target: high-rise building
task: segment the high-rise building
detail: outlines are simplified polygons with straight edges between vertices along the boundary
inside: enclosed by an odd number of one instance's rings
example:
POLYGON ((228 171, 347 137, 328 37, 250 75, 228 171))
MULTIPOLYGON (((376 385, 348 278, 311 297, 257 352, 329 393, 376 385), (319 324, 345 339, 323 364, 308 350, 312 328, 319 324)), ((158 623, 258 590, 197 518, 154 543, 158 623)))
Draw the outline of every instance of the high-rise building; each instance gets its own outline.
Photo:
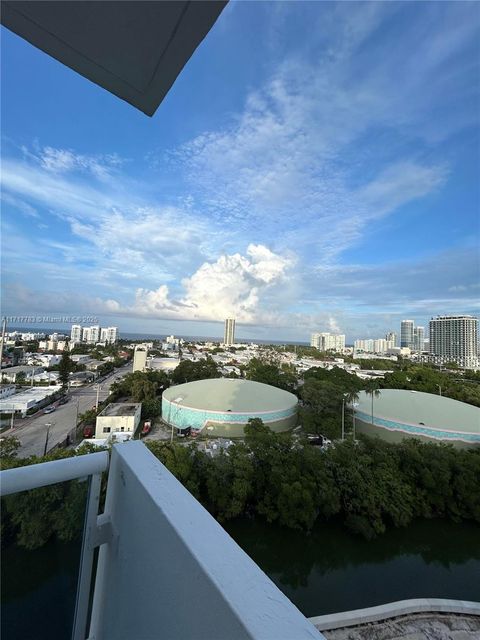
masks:
POLYGON ((478 319, 473 316, 464 315, 462 316, 439 316, 430 320, 429 327, 430 331, 429 340, 429 347, 430 353, 439 363, 454 362, 463 367, 468 368, 475 368, 479 366, 478 347, 478 319))
POLYGON ((134 350, 133 367, 133 372, 138 371, 145 371, 147 362, 148 350, 145 346, 141 345, 137 345, 134 350))
POLYGON ((400 347, 406 347, 412 349, 414 348, 414 322, 411 320, 402 320, 401 323, 401 338, 400 347))
POLYGON ((224 337, 224 345, 233 345, 235 342, 235 324, 236 322, 234 318, 228 318, 225 320, 224 337))
POLYGON ((104 342, 108 344, 112 344, 117 341, 118 327, 107 327, 105 328, 101 328, 100 333, 100 342, 104 342))
POLYGON ((425 334, 425 330, 423 326, 414 327, 414 343, 413 347, 414 351, 418 352, 422 352, 424 349, 425 334))
POLYGON ((398 346, 398 338, 397 333, 393 332, 388 332, 385 337, 386 341, 390 343, 389 348, 396 347, 398 346))
POLYGON ((311 346, 315 347, 321 351, 343 351, 345 348, 345 334, 316 333, 312 333, 311 336, 311 346))
POLYGON ((72 342, 81 342, 82 338, 82 329, 81 325, 72 325, 71 330, 71 336, 70 338, 72 342))

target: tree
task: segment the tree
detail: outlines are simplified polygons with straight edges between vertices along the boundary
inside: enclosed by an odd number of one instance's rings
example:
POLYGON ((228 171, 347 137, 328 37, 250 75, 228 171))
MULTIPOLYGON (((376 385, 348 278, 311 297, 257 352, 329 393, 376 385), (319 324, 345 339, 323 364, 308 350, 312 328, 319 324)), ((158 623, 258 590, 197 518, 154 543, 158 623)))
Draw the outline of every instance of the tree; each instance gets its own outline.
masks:
POLYGON ((75 369, 75 365, 66 351, 64 351, 61 359, 59 365, 59 379, 63 387, 67 386, 69 379, 69 374, 75 369))
POLYGON ((351 406, 352 410, 353 433, 353 439, 355 440, 356 423, 355 404, 359 399, 359 394, 355 391, 351 391, 346 394, 345 399, 346 403, 351 406))
POLYGON ((246 379, 274 386, 290 392, 294 392, 297 385, 297 377, 293 369, 287 365, 281 367, 276 364, 272 358, 269 359, 265 358, 252 358, 246 368, 246 379))
POLYGON ((0 438, 0 459, 2 462, 7 459, 11 460, 12 459, 16 458, 19 449, 21 444, 18 438, 14 436, 8 436, 0 438))
POLYGON ((379 384, 377 380, 371 379, 366 382, 365 390, 366 394, 371 396, 371 424, 374 425, 374 397, 379 397, 380 395, 379 384))
POLYGON ((185 383, 198 380, 221 377, 218 367, 213 359, 209 356, 206 358, 196 362, 189 360, 182 360, 172 373, 171 377, 173 382, 177 384, 185 383))

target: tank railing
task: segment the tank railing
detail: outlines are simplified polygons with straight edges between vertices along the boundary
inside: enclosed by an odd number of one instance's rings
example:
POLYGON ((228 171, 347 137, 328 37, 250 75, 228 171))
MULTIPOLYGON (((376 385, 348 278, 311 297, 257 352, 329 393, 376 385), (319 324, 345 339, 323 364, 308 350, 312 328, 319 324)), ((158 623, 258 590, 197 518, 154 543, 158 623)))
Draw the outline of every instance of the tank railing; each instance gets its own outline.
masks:
POLYGON ((84 640, 86 636, 86 631, 93 566, 94 552, 95 548, 111 540, 113 536, 112 528, 108 519, 103 515, 98 515, 102 473, 108 469, 109 463, 109 454, 104 451, 81 456, 31 465, 0 471, 0 495, 5 496, 20 492, 81 478, 88 478, 88 493, 86 506, 75 612, 72 633, 72 640, 84 640))

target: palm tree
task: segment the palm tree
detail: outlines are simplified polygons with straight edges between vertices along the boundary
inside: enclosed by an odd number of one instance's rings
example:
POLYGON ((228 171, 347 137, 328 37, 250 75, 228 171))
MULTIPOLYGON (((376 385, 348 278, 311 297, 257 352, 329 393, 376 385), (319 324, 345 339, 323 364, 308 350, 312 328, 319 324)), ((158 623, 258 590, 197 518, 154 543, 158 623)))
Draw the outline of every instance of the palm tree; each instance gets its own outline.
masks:
POLYGON ((365 392, 366 394, 371 396, 371 424, 374 425, 374 397, 379 397, 380 395, 379 384, 377 380, 371 379, 366 383, 365 392))
POLYGON ((353 390, 345 394, 345 399, 347 403, 347 405, 351 405, 352 407, 353 434, 353 440, 355 440, 355 404, 359 399, 359 397, 358 392, 353 390))

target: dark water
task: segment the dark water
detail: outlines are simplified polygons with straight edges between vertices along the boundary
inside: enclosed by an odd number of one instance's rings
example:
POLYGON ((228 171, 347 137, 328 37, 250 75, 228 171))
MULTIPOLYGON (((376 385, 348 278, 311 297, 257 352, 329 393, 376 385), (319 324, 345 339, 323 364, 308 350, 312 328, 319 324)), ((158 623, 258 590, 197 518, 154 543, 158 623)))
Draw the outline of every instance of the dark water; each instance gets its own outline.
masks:
POLYGON ((350 534, 339 525, 331 524, 317 527, 309 536, 256 521, 240 520, 226 524, 227 531, 307 617, 371 606, 408 598, 434 597, 480 601, 480 527, 470 523, 458 524, 441 520, 420 520, 403 529, 393 529, 371 542, 350 534))
POLYGON ((52 541, 42 548, 32 551, 13 546, 2 551, 2 597, 1 636, 2 640, 47 640, 68 639, 71 632, 74 612, 78 570, 80 558, 80 543, 64 544, 52 541))
MULTIPOLYGON (((370 606, 401 599, 419 597, 438 597, 480 601, 480 527, 469 523, 456 524, 444 521, 418 521, 404 529, 394 529, 373 541, 366 541, 345 531, 340 525, 331 524, 320 526, 309 536, 256 521, 239 520, 227 524, 225 528, 232 536, 306 616, 312 616, 370 606)), ((1 640, 51 640, 69 638, 73 618, 80 548, 78 544, 63 544, 51 542, 43 548, 31 552, 12 546, 2 553, 2 611, 1 640)))

